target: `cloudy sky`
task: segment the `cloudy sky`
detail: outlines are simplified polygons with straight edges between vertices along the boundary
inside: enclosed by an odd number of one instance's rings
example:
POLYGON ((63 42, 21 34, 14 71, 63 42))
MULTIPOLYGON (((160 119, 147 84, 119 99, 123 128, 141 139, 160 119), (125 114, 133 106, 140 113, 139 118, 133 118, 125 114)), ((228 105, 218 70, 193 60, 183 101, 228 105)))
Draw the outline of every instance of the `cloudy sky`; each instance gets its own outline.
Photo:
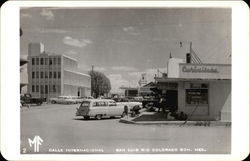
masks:
POLYGON ((24 56, 28 54, 28 43, 33 42, 42 42, 45 46, 45 51, 57 54, 64 54, 79 60, 79 69, 86 72, 91 69, 91 65, 95 66, 94 70, 99 70, 105 74, 110 78, 113 92, 118 92, 120 86, 128 86, 133 87, 138 86, 139 79, 142 73, 147 73, 146 78, 151 82, 158 69, 162 72, 167 72, 167 62, 171 51, 172 57, 185 59, 185 55, 189 50, 189 44, 192 40, 192 48, 204 63, 219 63, 226 64, 231 63, 231 59, 229 55, 231 54, 231 9, 193 8, 160 8, 156 9, 144 8, 131 9, 127 8, 122 8, 118 9, 112 8, 101 9, 65 8, 23 8, 20 12, 20 24, 24 34, 21 38, 21 55, 24 56))

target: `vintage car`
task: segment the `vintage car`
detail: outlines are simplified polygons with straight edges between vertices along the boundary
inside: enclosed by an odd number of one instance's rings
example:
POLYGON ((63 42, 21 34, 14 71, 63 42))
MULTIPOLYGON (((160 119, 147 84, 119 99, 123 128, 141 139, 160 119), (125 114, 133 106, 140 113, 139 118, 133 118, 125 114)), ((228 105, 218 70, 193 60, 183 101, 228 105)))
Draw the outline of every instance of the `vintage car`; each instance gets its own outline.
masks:
POLYGON ((56 98, 50 98, 50 102, 53 104, 57 104, 55 103, 62 104, 76 104, 77 103, 76 99, 72 98, 72 96, 60 96, 56 98))
POLYGON ((32 94, 27 93, 23 95, 22 94, 20 99, 21 105, 21 106, 33 104, 40 105, 46 100, 43 98, 35 98, 30 95, 32 94))
POLYGON ((85 118, 83 119, 88 119, 92 117, 97 118, 95 119, 99 120, 104 117, 110 117, 121 116, 122 118, 124 111, 124 105, 120 104, 117 104, 114 100, 110 99, 87 99, 83 101, 79 107, 80 108, 76 108, 76 116, 82 116, 85 118))

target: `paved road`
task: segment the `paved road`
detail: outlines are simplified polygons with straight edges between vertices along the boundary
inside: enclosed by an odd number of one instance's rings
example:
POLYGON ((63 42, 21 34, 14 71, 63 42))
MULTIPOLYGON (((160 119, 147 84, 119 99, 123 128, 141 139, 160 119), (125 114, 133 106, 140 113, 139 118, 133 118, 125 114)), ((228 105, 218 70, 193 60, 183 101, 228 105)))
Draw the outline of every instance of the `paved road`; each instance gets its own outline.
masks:
POLYGON ((39 153, 110 153, 230 153, 231 128, 222 126, 205 127, 203 126, 184 126, 180 127, 175 125, 138 125, 119 123, 119 118, 96 120, 84 120, 80 117, 75 117, 75 109, 79 105, 44 105, 40 107, 32 107, 29 109, 25 108, 21 109, 21 153, 34 153, 34 145, 30 147, 28 139, 34 140, 34 136, 39 136, 43 141, 39 148, 39 153))

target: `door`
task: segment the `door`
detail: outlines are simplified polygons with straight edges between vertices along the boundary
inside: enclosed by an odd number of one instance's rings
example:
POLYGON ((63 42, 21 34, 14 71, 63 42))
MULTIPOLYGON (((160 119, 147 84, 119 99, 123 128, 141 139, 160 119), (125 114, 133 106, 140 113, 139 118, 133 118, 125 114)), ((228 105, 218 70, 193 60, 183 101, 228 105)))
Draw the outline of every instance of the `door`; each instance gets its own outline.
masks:
POLYGON ((167 90, 166 93, 166 105, 169 110, 177 110, 178 108, 178 91, 176 90, 167 90))

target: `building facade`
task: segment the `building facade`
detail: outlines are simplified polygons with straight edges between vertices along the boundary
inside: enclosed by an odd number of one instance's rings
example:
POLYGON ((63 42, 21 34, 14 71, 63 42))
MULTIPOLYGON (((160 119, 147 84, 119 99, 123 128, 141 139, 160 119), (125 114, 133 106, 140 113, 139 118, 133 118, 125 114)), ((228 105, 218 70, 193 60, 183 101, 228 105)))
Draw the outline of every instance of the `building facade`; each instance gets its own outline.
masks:
POLYGON ((164 76, 160 77, 156 77, 157 87, 161 92, 162 96, 166 97, 167 106, 170 107, 177 108, 178 111, 183 111, 189 116, 189 120, 220 120, 231 121, 231 65, 227 64, 206 64, 184 63, 182 60, 174 58, 170 58, 168 65, 168 74, 164 76))
POLYGON ((57 55, 45 52, 43 44, 39 43, 30 43, 29 46, 28 61, 29 59, 28 68, 28 92, 32 94, 33 97, 46 98, 56 97, 61 96, 78 96, 82 97, 91 95, 91 79, 89 75, 79 72, 78 71, 78 64, 77 60, 64 55, 57 55))

